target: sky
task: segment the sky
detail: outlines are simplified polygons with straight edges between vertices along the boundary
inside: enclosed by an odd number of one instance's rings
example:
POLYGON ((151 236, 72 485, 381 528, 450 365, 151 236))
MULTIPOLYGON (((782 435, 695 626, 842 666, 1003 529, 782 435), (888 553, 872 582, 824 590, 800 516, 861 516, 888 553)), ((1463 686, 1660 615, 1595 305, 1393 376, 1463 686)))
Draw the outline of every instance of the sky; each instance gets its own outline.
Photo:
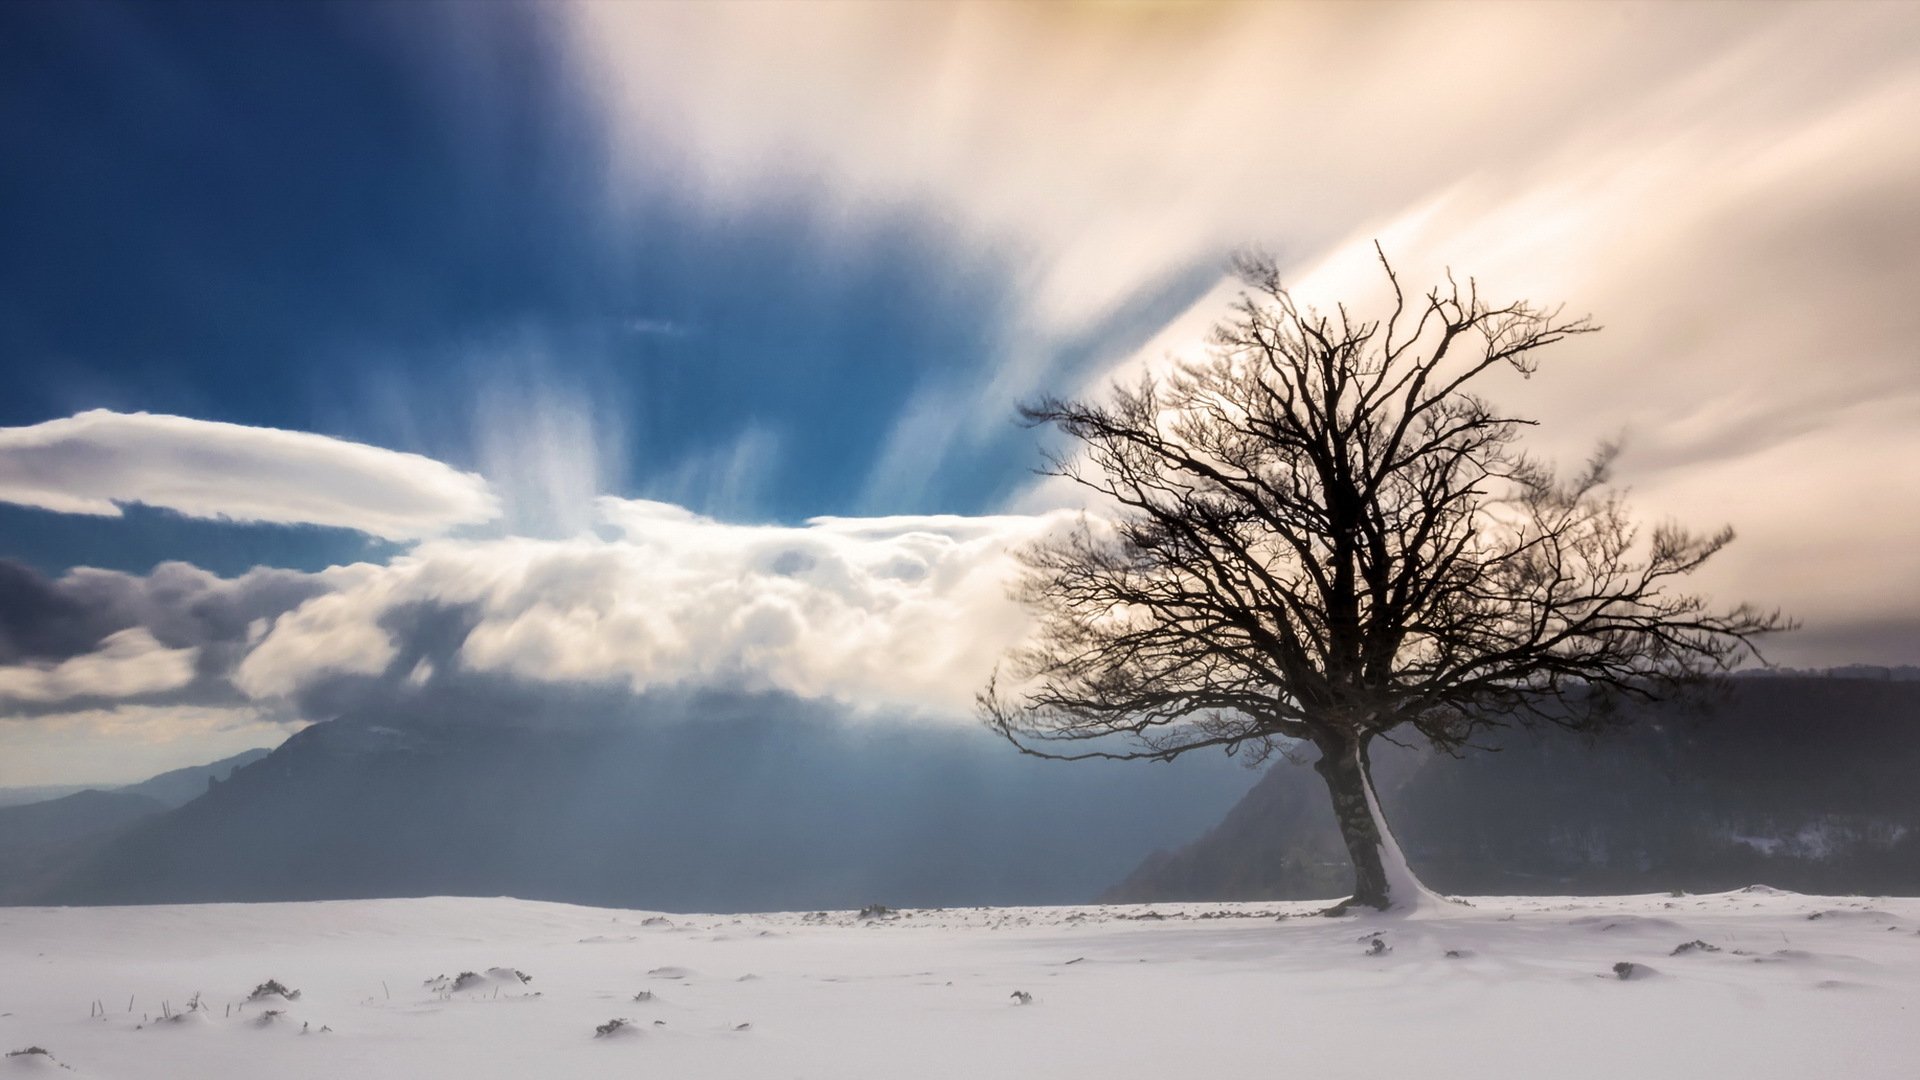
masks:
POLYGON ((1540 422, 1528 445, 1572 465, 1604 438, 1625 441, 1618 476, 1646 520, 1735 526, 1740 536, 1696 581, 1710 596, 1782 607, 1804 624, 1766 650, 1788 666, 1920 662, 1920 141, 1920 10, 1908 5, 877 4, 23 3, 0 5, 0 646, 0 785, 123 782, 263 744, 346 710, 404 709, 467 676, 646 696, 716 687, 827 704, 876 723, 968 724, 971 695, 1026 624, 1005 595, 1009 549, 1067 519, 1074 499, 1033 475, 1047 436, 1016 424, 1016 403, 1044 392, 1082 393, 1196 348, 1232 297, 1228 255, 1261 248, 1307 300, 1377 299, 1376 239, 1409 283, 1472 274, 1487 294, 1566 304, 1607 327, 1486 393, 1540 422))

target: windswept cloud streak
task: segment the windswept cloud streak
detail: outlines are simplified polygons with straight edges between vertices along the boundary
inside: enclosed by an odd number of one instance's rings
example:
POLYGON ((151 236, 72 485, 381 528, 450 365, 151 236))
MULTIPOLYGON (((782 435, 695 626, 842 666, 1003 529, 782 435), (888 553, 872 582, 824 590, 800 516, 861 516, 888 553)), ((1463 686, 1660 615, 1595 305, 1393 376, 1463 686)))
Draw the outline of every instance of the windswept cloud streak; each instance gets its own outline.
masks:
MULTIPOLYGON (((804 197, 843 239, 892 215, 935 218, 951 233, 954 259, 1001 260, 1025 305, 1006 327, 992 368, 926 385, 875 458, 870 505, 908 505, 974 443, 1005 429, 1017 399, 1085 376, 1060 369, 1060 343, 1123 310, 1163 275, 1249 243, 1275 250, 1289 281, 1339 300, 1378 237, 1417 287, 1451 265, 1501 294, 1590 309, 1609 331, 1570 350, 1512 402, 1542 420, 1543 453, 1578 460, 1597 438, 1628 434, 1622 473, 1655 512, 1735 522, 1759 565, 1817 563, 1841 582, 1832 594, 1809 575, 1778 596, 1716 574, 1712 584, 1833 621, 1890 575, 1912 588, 1919 524, 1883 509, 1912 497, 1920 435, 1878 400, 1913 395, 1914 294, 1920 281, 1920 144, 1905 134, 1920 103, 1920 26, 1911 7, 1871 4, 1683 5, 808 5, 805 10, 718 5, 673 10, 608 2, 556 11, 605 120, 627 192, 673 191, 722 215, 764 200, 804 197), (1816 503, 1832 518, 1781 510, 1816 503)), ((1225 298, 1216 291, 1150 349, 1192 347, 1225 298)))
POLYGON ((66 513, 119 516, 121 504, 136 503, 172 510, 191 517, 348 528, 390 540, 414 540, 494 519, 499 507, 485 480, 432 459, 315 434, 162 415, 95 410, 30 426, 0 429, 0 501, 66 513))
MULTIPOLYGON (((1453 267, 1494 295, 1591 310, 1607 332, 1558 349, 1538 378, 1489 387, 1501 404, 1542 421, 1529 445, 1548 460, 1580 461, 1599 439, 1625 438, 1619 476, 1649 519, 1738 528, 1742 538, 1697 580, 1710 595, 1780 605, 1807 623, 1771 651, 1785 663, 1908 662, 1920 646, 1903 601, 1920 587, 1920 520, 1900 509, 1920 502, 1920 383, 1914 382, 1920 233, 1920 145, 1904 133, 1920 106, 1920 28, 1911 9, 1884 5, 1347 6, 1291 4, 1045 9, 982 6, 812 9, 789 24, 740 7, 663 17, 621 5, 582 5, 565 15, 634 186, 692 182, 696 200, 721 207, 799 190, 836 204, 851 227, 891 214, 937 213, 963 252, 1005 260, 1026 298, 990 371, 924 389, 876 458, 873 503, 906 497, 1037 388, 1098 393, 1109 379, 1196 349, 1234 291, 1229 283, 1211 291, 1134 353, 1076 374, 1059 369, 1057 343, 1131 303, 1159 275, 1248 243, 1271 249, 1303 298, 1375 311, 1384 285, 1369 241, 1381 240, 1410 288, 1425 289, 1453 267), (659 145, 682 148, 683 173, 662 173, 659 145)), ((1030 511, 1071 503, 1076 493, 1042 483, 1011 502, 1030 511)))

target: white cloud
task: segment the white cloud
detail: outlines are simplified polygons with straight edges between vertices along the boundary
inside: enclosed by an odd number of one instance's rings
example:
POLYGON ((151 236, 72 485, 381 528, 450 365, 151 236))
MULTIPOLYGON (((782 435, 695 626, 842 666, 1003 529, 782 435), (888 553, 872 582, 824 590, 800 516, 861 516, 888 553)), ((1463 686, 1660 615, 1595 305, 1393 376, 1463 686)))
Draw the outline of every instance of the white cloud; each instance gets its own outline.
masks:
POLYGON ((395 568, 414 561, 404 556, 389 567, 363 564, 330 568, 322 575, 333 590, 278 616, 252 640, 251 648, 232 674, 233 684, 252 697, 265 698, 291 695, 306 681, 326 674, 373 675, 381 673, 396 655, 395 646, 377 620, 397 599, 393 588, 395 568))
POLYGON ((0 704, 57 702, 79 697, 126 698, 178 689, 187 685, 194 678, 194 649, 169 649, 160 644, 146 627, 132 627, 107 636, 96 651, 54 664, 26 663, 0 667, 0 704))
POLYGON ((687 454, 659 472, 648 482, 645 493, 650 498, 696 507, 709 515, 725 517, 749 513, 762 500, 764 485, 778 463, 782 441, 777 433, 763 426, 751 423, 731 439, 687 454))
POLYGON ((0 501, 71 513, 118 516, 123 502, 167 508, 192 517, 343 527, 394 540, 416 539, 495 518, 498 506, 484 479, 434 460, 316 434, 151 414, 96 410, 31 426, 0 429, 0 501))
POLYGON ((238 671, 235 683, 255 697, 289 695, 332 673, 381 673, 399 653, 382 620, 394 610, 421 604, 466 606, 477 619, 456 658, 462 668, 540 682, 614 681, 637 691, 690 687, 778 691, 854 704, 962 713, 1003 652, 1024 629, 1024 615, 1006 598, 1011 549, 1059 523, 1060 517, 818 519, 801 527, 731 525, 663 503, 603 498, 602 511, 617 539, 432 541, 382 567, 357 567, 341 589, 280 618, 238 671))
POLYGON ((480 468, 500 499, 502 524, 509 534, 566 537, 592 527, 595 500, 601 493, 622 488, 628 447, 625 426, 616 400, 599 399, 545 348, 531 346, 499 363, 498 369, 480 380, 472 432, 480 468))

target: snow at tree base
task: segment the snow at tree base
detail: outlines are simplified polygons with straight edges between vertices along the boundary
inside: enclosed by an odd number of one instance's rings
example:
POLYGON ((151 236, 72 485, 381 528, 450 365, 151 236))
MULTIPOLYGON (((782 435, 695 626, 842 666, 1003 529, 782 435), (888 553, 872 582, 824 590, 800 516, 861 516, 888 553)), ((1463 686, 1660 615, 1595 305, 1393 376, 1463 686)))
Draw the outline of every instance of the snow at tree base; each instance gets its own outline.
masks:
POLYGON ((387 1077, 1022 1077, 1097 1078, 1194 1076, 1680 1078, 1907 1080, 1920 1056, 1920 899, 1816 897, 1760 887, 1707 896, 1481 898, 1427 906, 1413 916, 1315 917, 1305 903, 844 911, 733 916, 674 915, 494 898, 0 911, 0 1048, 45 1051, 0 1058, 0 1075, 106 1078, 387 1077))

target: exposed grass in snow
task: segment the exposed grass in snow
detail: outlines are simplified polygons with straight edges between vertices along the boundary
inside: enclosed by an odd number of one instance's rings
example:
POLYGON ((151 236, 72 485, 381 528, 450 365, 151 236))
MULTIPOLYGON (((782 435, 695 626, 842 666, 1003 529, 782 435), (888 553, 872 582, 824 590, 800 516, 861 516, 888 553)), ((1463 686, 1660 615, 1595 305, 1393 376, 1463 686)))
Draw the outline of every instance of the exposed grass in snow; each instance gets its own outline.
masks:
POLYGON ((1591 898, 1478 898, 1398 916, 1312 917, 1323 904, 1225 904, 800 913, 742 916, 661 915, 509 900, 443 899, 99 909, 0 909, 0 1048, 52 1050, 0 1059, 0 1076, 43 1071, 77 1077, 424 1076, 980 1077, 1369 1076, 1456 1077, 1908 1077, 1920 1075, 1920 900, 1811 897, 1760 889, 1710 896, 1591 898), (254 999, 266 970, 285 981, 254 999))

